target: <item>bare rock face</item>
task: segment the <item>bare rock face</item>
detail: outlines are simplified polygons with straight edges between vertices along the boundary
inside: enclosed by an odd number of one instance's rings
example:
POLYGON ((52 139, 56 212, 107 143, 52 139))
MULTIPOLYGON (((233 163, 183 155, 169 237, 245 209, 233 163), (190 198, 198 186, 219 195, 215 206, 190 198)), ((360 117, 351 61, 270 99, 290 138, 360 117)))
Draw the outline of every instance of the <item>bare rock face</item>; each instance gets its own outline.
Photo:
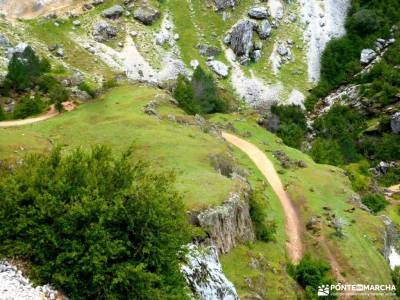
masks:
POLYGON ((363 64, 367 64, 371 62, 377 55, 377 54, 374 50, 370 49, 363 49, 361 53, 360 62, 363 64))
POLYGON ((223 10, 229 8, 235 7, 237 3, 236 4, 236 0, 214 0, 215 5, 218 10, 223 10))
POLYGON ((187 247, 189 251, 186 258, 187 262, 181 268, 183 274, 188 284, 192 291, 199 299, 204 300, 214 299, 223 300, 238 300, 239 298, 233 284, 228 280, 223 272, 222 267, 219 261, 217 251, 215 247, 205 247, 189 244, 187 247))
POLYGON ((249 54, 253 47, 253 42, 252 40, 253 36, 254 22, 247 20, 243 20, 234 26, 232 29, 230 41, 230 45, 233 51, 236 55, 241 61, 248 59, 249 54))
POLYGON ((117 36, 117 29, 113 26, 104 21, 97 23, 93 26, 92 33, 93 36, 95 40, 99 42, 103 42, 111 39, 117 36))
POLYGON ((156 9, 152 7, 146 6, 140 6, 134 13, 134 18, 146 25, 150 25, 154 23, 160 16, 161 15, 159 11, 156 9))
POLYGON ((229 74, 229 67, 222 62, 217 60, 212 60, 207 63, 210 68, 219 76, 223 78, 226 78, 229 74))
POLYGON ((230 198, 222 205, 217 207, 211 208, 201 212, 192 221, 201 227, 207 232, 208 238, 209 239, 205 242, 217 248, 218 252, 224 254, 232 250, 237 244, 255 240, 255 236, 249 211, 249 198, 251 191, 250 185, 242 180, 242 186, 240 191, 231 194, 230 198))
POLYGON ((120 17, 123 14, 124 10, 122 6, 120 5, 115 5, 107 9, 102 12, 102 16, 106 18, 112 19, 116 19, 120 17))
POLYGON ((257 31, 259 35, 260 39, 266 39, 271 35, 272 27, 268 20, 263 20, 259 26, 257 26, 257 31))
POLYGON ((267 18, 269 15, 268 9, 264 7, 256 6, 258 7, 254 7, 249 10, 248 14, 250 18, 259 19, 259 20, 263 19, 267 19, 267 18))

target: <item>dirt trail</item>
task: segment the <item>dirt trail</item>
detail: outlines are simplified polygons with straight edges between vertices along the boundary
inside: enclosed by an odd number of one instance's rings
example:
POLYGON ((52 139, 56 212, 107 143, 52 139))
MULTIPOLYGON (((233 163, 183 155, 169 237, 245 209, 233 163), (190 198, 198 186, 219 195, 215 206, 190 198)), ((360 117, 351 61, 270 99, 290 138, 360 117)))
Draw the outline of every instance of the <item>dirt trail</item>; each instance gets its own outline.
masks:
MULTIPOLYGON (((46 114, 36 117, 24 119, 19 120, 5 121, 0 122, 0 128, 16 127, 35 123, 49 119, 58 115, 59 113, 55 108, 53 104, 50 109, 46 114)), ((63 103, 64 110, 68 111, 72 111, 76 107, 74 103, 69 101, 63 103)))
POLYGON ((288 238, 287 244, 288 254, 291 260, 296 263, 299 262, 302 256, 303 252, 301 237, 301 230, 300 221, 292 202, 284 189, 283 185, 272 163, 262 151, 252 144, 242 139, 230 134, 223 132, 222 135, 228 142, 234 145, 247 154, 266 178, 278 197, 284 209, 286 233, 288 238))

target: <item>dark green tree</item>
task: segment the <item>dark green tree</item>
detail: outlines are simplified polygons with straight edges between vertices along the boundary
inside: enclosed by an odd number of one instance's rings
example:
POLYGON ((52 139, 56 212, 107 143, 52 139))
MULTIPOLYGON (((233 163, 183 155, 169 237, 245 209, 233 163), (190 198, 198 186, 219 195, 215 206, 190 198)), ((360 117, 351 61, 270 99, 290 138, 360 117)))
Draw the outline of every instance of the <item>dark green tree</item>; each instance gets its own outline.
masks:
POLYGON ((201 107, 195 102, 192 88, 190 83, 184 76, 180 75, 177 81, 177 85, 174 91, 174 96, 177 101, 178 101, 179 105, 186 113, 191 114, 196 114, 201 113, 201 107))

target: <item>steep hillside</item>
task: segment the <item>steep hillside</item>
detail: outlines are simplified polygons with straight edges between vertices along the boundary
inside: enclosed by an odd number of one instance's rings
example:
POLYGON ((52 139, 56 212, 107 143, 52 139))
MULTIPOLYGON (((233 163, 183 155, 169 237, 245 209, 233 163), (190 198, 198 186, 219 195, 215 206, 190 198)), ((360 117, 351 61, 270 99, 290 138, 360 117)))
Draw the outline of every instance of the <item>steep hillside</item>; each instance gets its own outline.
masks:
POLYGON ((400 284, 399 234, 400 216, 398 208, 400 107, 399 30, 395 23, 398 13, 389 10, 398 6, 397 1, 322 0, 277 0, 261 1, 239 0, 26 0, 22 1, 0 0, 0 279, 0 292, 12 289, 10 297, 19 297, 89 299, 184 299, 195 297, 202 300, 261 299, 315 299, 320 285, 341 284, 400 284))
MULTIPOLYGON (((252 105, 262 107, 276 101, 302 104, 312 81, 319 79, 319 60, 328 41, 344 33, 344 20, 349 1, 295 1, 285 2, 277 0, 256 4, 251 1, 239 1, 227 6, 218 2, 190 1, 140 1, 134 4, 129 1, 114 15, 107 18, 100 16, 104 10, 120 3, 116 0, 87 2, 79 1, 64 2, 56 1, 38 2, 32 1, 22 4, 28 13, 6 1, 0 6, 6 14, 1 23, 2 34, 11 42, 2 44, 4 53, 9 52, 10 43, 14 46, 22 42, 32 45, 35 50, 58 64, 57 75, 66 78, 79 70, 90 80, 99 85, 104 78, 108 79, 120 73, 125 73, 129 79, 157 83, 176 78, 179 73, 191 73, 192 66, 201 65, 210 67, 220 79, 220 84, 235 91, 238 95, 252 105), (134 17, 136 9, 146 5, 152 6, 161 13, 151 25, 144 25, 134 17), (93 34, 100 22, 108 22, 108 26, 116 27, 116 33, 100 39, 93 34), (248 28, 240 26, 245 20, 250 20, 248 28), (236 42, 231 44, 228 38, 233 33, 236 42), (252 15, 251 10, 261 11, 261 15, 252 15), (33 20, 28 19, 39 15, 43 16, 33 20), (50 50, 58 47, 64 51, 50 50), (61 5, 66 8, 55 11, 61 5)), ((7 62, 4 58, 3 69, 7 62)))

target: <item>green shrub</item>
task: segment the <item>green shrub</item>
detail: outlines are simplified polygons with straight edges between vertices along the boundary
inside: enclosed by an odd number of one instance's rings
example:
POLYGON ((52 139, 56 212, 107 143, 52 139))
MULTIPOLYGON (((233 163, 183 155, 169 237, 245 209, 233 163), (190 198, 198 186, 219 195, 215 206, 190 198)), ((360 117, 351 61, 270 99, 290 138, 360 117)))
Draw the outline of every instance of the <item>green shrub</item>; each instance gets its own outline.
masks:
POLYGON ((194 72, 191 82, 182 76, 178 76, 177 85, 174 91, 174 96, 183 110, 190 114, 207 114, 219 112, 225 112, 227 109, 227 105, 218 97, 217 88, 214 82, 212 75, 205 72, 198 66, 194 72))
POLYGON ((327 139, 317 138, 313 143, 310 154, 314 161, 318 163, 325 164, 336 165, 334 166, 342 165, 344 162, 343 156, 342 156, 339 144, 336 141, 327 139))
POLYGON ((49 97, 52 102, 53 103, 54 103, 58 111, 62 111, 63 107, 62 103, 68 100, 70 96, 70 94, 68 90, 60 84, 56 85, 53 85, 50 90, 49 93, 49 97))
POLYGON ((37 81, 37 84, 39 88, 42 93, 47 93, 55 86, 61 85, 59 81, 53 76, 48 74, 43 74, 45 75, 40 76, 37 81))
POLYGON ((110 89, 118 86, 118 81, 115 79, 109 79, 111 80, 106 80, 103 84, 103 89, 110 89))
POLYGON ((271 108, 271 113, 279 118, 279 126, 276 133, 283 141, 287 145, 291 147, 300 148, 304 139, 307 128, 306 120, 305 115, 303 111, 300 106, 294 105, 273 105, 271 108))
POLYGON ((377 178, 380 185, 387 187, 398 184, 400 181, 400 167, 395 167, 397 168, 390 168, 387 172, 387 173, 377 178))
POLYGON ((79 89, 82 91, 86 92, 91 98, 95 98, 96 97, 96 93, 95 89, 92 88, 88 83, 84 82, 83 82, 79 85, 79 89))
POLYGON ((18 100, 15 107, 14 112, 14 116, 12 116, 16 119, 23 119, 28 117, 31 116, 39 114, 44 110, 46 106, 39 95, 31 96, 27 95, 18 100))
POLYGON ((260 190, 255 190, 250 199, 250 214, 256 234, 257 239, 265 242, 274 241, 277 228, 275 221, 271 220, 268 220, 268 216, 267 211, 268 203, 266 198, 260 190))
POLYGON ((180 272, 180 247, 189 241, 188 225, 181 197, 174 188, 174 176, 170 172, 162 173, 135 159, 132 152, 127 152, 119 157, 112 155, 110 149, 103 146, 98 146, 89 151, 77 149, 62 157, 58 148, 49 155, 33 155, 25 158, 22 164, 12 171, 3 168, 0 179, 0 252, 7 257, 20 257, 30 263, 30 276, 39 283, 51 283, 72 299, 186 299, 185 283, 180 272))
MULTIPOLYGON (((304 288, 308 297, 313 297, 310 299, 317 299, 317 294, 318 286, 323 285, 329 284, 329 285, 333 283, 333 280, 330 275, 330 268, 329 264, 321 260, 313 259, 310 254, 306 253, 297 266, 290 265, 288 270, 290 275, 298 282, 300 286, 304 288)), ((333 294, 326 299, 337 299, 333 294)))
POLYGON ((389 204, 388 202, 383 195, 377 194, 368 194, 363 197, 362 198, 362 203, 368 207, 372 212, 376 214, 377 213, 382 210, 389 204))
POLYGON ((357 32, 358 34, 363 35, 374 33, 379 27, 380 19, 377 14, 375 10, 367 9, 361 9, 348 18, 347 23, 347 28, 352 32, 357 32))
POLYGON ((359 112, 350 108, 351 107, 340 105, 334 105, 328 113, 317 119, 314 123, 314 127, 318 138, 313 143, 311 151, 311 155, 316 162, 337 165, 354 162, 361 158, 360 150, 358 148, 358 142, 360 135, 367 127, 366 118, 359 112))

